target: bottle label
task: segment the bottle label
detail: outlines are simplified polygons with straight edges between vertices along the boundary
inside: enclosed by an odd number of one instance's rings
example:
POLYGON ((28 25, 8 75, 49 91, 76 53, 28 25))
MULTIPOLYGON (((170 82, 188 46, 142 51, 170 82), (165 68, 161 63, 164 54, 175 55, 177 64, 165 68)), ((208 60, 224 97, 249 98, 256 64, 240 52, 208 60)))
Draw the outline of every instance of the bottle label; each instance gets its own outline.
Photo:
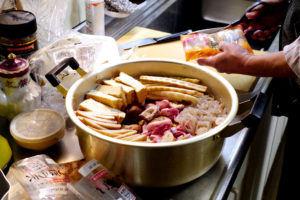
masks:
POLYGON ((9 55, 7 54, 13 53, 22 57, 26 57, 30 55, 32 53, 38 49, 38 45, 36 37, 35 39, 30 41, 26 43, 15 43, 9 44, 1 42, 0 43, 0 54, 6 58, 9 55))
POLYGON ((87 28, 86 26, 87 33, 91 34, 100 35, 105 35, 105 29, 104 10, 104 4, 105 4, 103 0, 86 0, 86 20, 87 28))
POLYGON ((79 173, 83 176, 85 177, 86 176, 90 173, 95 169, 99 167, 100 166, 102 165, 97 161, 98 160, 93 159, 91 160, 79 169, 79 173))
POLYGON ((21 77, 13 78, 1 78, 2 83, 5 89, 6 88, 22 88, 28 85, 30 81, 30 76, 29 78, 28 72, 27 74, 21 77))

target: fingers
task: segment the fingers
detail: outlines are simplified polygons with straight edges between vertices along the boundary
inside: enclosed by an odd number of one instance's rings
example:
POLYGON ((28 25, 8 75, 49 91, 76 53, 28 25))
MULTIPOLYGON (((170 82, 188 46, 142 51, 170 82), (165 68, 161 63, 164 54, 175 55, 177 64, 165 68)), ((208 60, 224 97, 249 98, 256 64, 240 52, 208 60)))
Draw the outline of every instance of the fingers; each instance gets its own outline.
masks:
POLYGON ((219 44, 218 48, 222 51, 225 52, 241 51, 241 48, 244 49, 243 47, 237 44, 223 41, 222 40, 219 44))
POLYGON ((252 11, 245 14, 245 15, 249 20, 252 19, 257 19, 259 17, 260 13, 261 12, 256 11, 252 11))
POLYGON ((221 51, 226 51, 230 50, 230 46, 233 44, 226 42, 222 41, 218 44, 220 45, 218 46, 221 51))
POLYGON ((215 57, 200 57, 197 61, 199 65, 203 65, 214 66, 215 64, 215 57))
POLYGON ((262 5, 259 5, 254 8, 250 11, 245 14, 245 16, 249 19, 257 19, 265 10, 265 5, 261 4, 262 5))
POLYGON ((256 30, 251 34, 250 35, 254 40, 258 40, 262 41, 272 38, 276 33, 278 29, 278 27, 272 27, 272 28, 261 30, 260 29, 256 30))

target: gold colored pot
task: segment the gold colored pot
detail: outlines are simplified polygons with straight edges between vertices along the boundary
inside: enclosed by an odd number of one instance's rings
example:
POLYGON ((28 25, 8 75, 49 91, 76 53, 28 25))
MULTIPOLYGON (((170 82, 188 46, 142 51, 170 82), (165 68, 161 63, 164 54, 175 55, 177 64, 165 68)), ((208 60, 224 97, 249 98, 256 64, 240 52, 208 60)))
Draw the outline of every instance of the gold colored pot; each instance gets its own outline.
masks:
POLYGON ((220 155, 224 141, 222 136, 222 132, 234 118, 238 109, 238 99, 235 91, 229 82, 215 72, 206 68, 194 64, 172 60, 160 59, 145 59, 125 62, 112 65, 107 68, 87 74, 73 84, 69 90, 66 97, 66 106, 68 114, 77 127, 77 132, 81 148, 84 154, 88 158, 95 158, 111 171, 122 176, 127 183, 131 185, 147 187, 165 187, 179 185, 190 181, 199 177, 210 169, 217 161, 220 155), (228 109, 229 113, 223 123, 206 133, 186 140, 167 143, 151 143, 131 142, 120 140, 99 134, 85 126, 76 116, 74 112, 88 91, 94 87, 97 80, 102 80, 117 76, 121 71, 136 77, 140 75, 181 76, 196 78, 202 80, 203 84, 208 86, 208 93, 221 100, 228 109))

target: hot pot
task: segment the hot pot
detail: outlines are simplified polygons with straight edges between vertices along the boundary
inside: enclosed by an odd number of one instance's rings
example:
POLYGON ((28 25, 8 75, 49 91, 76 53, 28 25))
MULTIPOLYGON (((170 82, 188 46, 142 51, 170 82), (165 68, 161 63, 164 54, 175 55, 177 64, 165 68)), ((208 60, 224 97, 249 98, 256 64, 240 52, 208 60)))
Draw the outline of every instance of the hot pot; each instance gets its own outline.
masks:
MULTIPOLYGON (((65 101, 67 113, 76 126, 81 150, 87 159, 96 159, 108 169, 124 178, 125 182, 130 185, 146 187, 166 187, 179 185, 190 181, 199 177, 209 170, 217 161, 220 156, 224 140, 223 133, 234 118, 238 109, 238 100, 236 92, 229 82, 217 73, 204 67, 198 66, 197 64, 165 59, 143 59, 113 64, 101 69, 94 71, 83 76, 71 86, 67 93, 65 101), (109 79, 118 75, 122 71, 137 78, 140 75, 179 76, 197 78, 201 80, 204 85, 208 86, 208 93, 219 99, 224 103, 228 110, 228 116, 221 124, 204 134, 188 139, 180 141, 165 143, 153 143, 131 142, 115 139, 98 133, 85 126, 76 116, 74 112, 88 91, 94 88, 97 80, 109 79)), ((58 68, 69 66, 76 68, 76 61, 71 59, 62 63, 58 68)), ((61 92, 63 90, 59 84, 56 85, 61 92)), ((81 74, 84 74, 80 68, 76 70, 81 74)), ((50 80, 55 78, 49 78, 49 73, 47 78, 50 80)))

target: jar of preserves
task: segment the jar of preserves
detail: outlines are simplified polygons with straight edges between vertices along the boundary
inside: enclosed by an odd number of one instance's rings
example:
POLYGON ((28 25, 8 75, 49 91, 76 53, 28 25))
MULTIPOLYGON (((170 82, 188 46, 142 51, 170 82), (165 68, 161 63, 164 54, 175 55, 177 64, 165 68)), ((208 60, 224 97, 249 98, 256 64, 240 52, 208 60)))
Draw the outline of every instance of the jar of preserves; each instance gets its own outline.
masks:
POLYGON ((15 116, 22 112, 31 110, 35 108, 40 105, 41 99, 41 91, 40 87, 35 82, 31 80, 29 73, 29 64, 26 60, 21 58, 16 58, 15 54, 9 54, 8 59, 0 63, 0 115, 10 120, 15 116))
POLYGON ((9 53, 13 53, 19 57, 27 58, 31 54, 38 49, 38 45, 36 33, 37 29, 37 25, 35 16, 30 12, 22 10, 12 10, 0 14, 0 60, 4 60, 8 55, 9 53))

